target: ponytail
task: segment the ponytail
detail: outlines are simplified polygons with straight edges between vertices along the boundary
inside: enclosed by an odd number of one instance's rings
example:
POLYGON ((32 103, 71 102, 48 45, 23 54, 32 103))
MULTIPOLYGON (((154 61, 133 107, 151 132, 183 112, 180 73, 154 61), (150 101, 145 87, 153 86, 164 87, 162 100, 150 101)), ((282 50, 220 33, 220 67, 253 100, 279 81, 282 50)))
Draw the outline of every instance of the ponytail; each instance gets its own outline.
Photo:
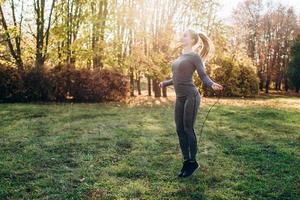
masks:
MULTIPOLYGON (((213 43, 209 37, 204 33, 203 32, 199 32, 198 35, 202 43, 202 48, 200 50, 200 55, 203 60, 209 60, 212 56, 214 52, 214 47, 213 43)), ((198 46, 196 48, 201 45, 199 43, 198 46)))
MULTIPOLYGON (((197 48, 201 46, 201 48, 199 52, 200 56, 201 57, 203 61, 205 61, 209 60, 212 56, 214 52, 214 47, 213 43, 209 37, 204 33, 200 31, 200 32, 197 33, 197 32, 191 29, 188 29, 188 30, 193 40, 194 38, 194 44, 193 49, 195 52, 197 48)), ((175 52, 177 53, 179 49, 183 47, 183 45, 181 44, 177 44, 173 51, 173 55, 175 52)))

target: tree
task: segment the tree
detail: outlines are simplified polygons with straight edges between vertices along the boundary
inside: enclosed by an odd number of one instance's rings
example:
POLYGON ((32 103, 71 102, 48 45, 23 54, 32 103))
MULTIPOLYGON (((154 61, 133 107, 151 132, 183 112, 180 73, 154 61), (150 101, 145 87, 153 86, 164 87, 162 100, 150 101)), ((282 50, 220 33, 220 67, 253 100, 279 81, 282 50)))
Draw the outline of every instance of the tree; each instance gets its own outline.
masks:
POLYGON ((50 12, 48 15, 48 20, 46 21, 45 13, 46 1, 47 0, 34 0, 34 7, 36 26, 36 33, 34 36, 36 40, 36 57, 35 64, 36 68, 39 68, 43 66, 46 59, 48 49, 50 32, 52 15, 56 0, 52 0, 52 2, 50 6, 50 12))
POLYGON ((54 12, 54 23, 52 27, 52 33, 51 31, 52 36, 55 40, 55 52, 57 56, 57 60, 60 62, 64 62, 70 64, 75 64, 76 60, 76 51, 80 49, 76 48, 75 42, 79 34, 79 31, 83 22, 83 11, 85 8, 85 2, 80 0, 72 0, 64 1, 66 0, 61 0, 56 3, 56 6, 54 12))
POLYGON ((288 78, 293 86, 295 87, 295 91, 298 93, 299 93, 300 85, 300 37, 299 35, 293 46, 291 49, 292 60, 290 62, 288 66, 288 78))
POLYGON ((108 0, 99 0, 95 1, 91 1, 91 6, 92 14, 94 19, 92 21, 92 46, 94 55, 93 56, 93 67, 95 68, 99 67, 103 67, 103 63, 102 59, 103 59, 104 39, 105 32, 108 12, 108 0))
POLYGON ((11 55, 14 59, 17 66, 20 71, 23 71, 24 69, 22 57, 21 44, 22 29, 23 13, 23 1, 20 3, 22 4, 21 9, 19 20, 18 22, 17 20, 16 13, 15 4, 14 0, 11 0, 10 3, 12 18, 13 23, 12 28, 10 28, 4 15, 4 14, 1 3, 0 1, 0 14, 2 26, 4 30, 3 36, 8 46, 11 55))
POLYGON ((262 0, 246 0, 241 2, 234 12, 234 17, 236 33, 238 33, 236 37, 240 42, 244 44, 249 56, 257 67, 257 72, 260 79, 260 91, 265 88, 265 92, 268 93, 272 83, 275 83, 275 89, 280 90, 283 82, 287 91, 287 78, 286 80, 287 65, 290 59, 290 52, 289 50, 299 30, 299 24, 293 8, 289 8, 285 6, 271 2, 264 4, 262 0))

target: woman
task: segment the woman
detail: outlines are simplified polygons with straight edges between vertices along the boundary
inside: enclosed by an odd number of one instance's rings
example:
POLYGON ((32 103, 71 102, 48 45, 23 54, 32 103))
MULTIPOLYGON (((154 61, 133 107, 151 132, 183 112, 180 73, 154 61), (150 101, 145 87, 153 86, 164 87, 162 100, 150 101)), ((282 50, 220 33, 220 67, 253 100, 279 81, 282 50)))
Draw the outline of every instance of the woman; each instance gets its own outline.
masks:
POLYGON ((202 59, 205 60, 213 47, 210 39, 203 33, 198 33, 193 30, 187 30, 184 34, 181 40, 183 48, 182 53, 172 64, 172 79, 163 81, 158 85, 162 88, 170 85, 174 85, 176 95, 175 110, 174 116, 176 125, 176 129, 179 139, 179 143, 183 157, 183 165, 178 175, 180 177, 187 177, 193 174, 193 173, 199 166, 196 160, 197 146, 197 141, 194 129, 194 125, 199 105, 200 105, 200 95, 192 80, 192 76, 195 70, 197 72, 205 86, 210 87, 214 90, 221 90, 223 89, 222 85, 214 82, 207 76, 202 59), (193 50, 196 45, 201 41, 203 43, 200 55, 193 50))

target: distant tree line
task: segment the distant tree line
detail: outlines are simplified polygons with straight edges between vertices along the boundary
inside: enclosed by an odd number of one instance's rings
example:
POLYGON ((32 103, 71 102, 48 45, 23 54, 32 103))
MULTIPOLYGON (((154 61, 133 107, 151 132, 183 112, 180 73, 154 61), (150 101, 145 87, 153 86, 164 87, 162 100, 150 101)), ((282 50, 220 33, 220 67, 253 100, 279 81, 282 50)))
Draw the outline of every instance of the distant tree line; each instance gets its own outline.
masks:
MULTIPOLYGON (((284 6, 271 3, 263 4, 261 0, 244 0, 234 12, 235 24, 226 26, 217 16, 220 5, 218 0, 121 0, 110 1, 106 0, 36 0, 32 1, 18 0, 0 0, 0 66, 15 67, 21 73, 34 69, 42 70, 61 65, 70 65, 78 69, 86 69, 92 71, 96 69, 114 69, 129 77, 130 91, 130 96, 141 95, 141 78, 146 77, 148 94, 156 97, 167 96, 167 88, 162 89, 158 87, 158 82, 171 76, 171 62, 181 53, 175 47, 181 33, 188 28, 205 31, 214 41, 216 51, 215 58, 207 63, 207 69, 213 78, 215 78, 232 87, 240 87, 226 92, 227 96, 252 96, 257 94, 255 77, 259 76, 259 87, 268 93, 270 87, 280 90, 283 85, 287 91, 289 87, 289 75, 297 71, 288 71, 288 64, 291 60, 291 47, 299 33, 298 19, 293 9, 284 6), (230 83, 215 72, 222 68, 230 67, 229 74, 233 74, 237 79, 230 83), (247 60, 245 68, 240 65, 243 60, 247 60), (247 91, 240 88, 253 88, 247 91), (252 70, 241 70, 248 67, 252 70), (242 73, 244 78, 240 78, 242 73)), ((201 82, 196 81, 202 91, 201 82)), ((207 96, 212 93, 206 92, 207 96)))
POLYGON ((253 61, 257 68, 258 75, 260 80, 259 88, 267 93, 272 85, 273 84, 274 89, 288 91, 290 84, 289 85, 288 67, 291 60, 291 47, 300 33, 299 20, 293 8, 289 8, 279 4, 275 4, 271 1, 267 2, 262 0, 245 0, 239 4, 234 13, 233 18, 235 22, 234 25, 237 42, 243 45, 247 50, 247 54, 253 61))

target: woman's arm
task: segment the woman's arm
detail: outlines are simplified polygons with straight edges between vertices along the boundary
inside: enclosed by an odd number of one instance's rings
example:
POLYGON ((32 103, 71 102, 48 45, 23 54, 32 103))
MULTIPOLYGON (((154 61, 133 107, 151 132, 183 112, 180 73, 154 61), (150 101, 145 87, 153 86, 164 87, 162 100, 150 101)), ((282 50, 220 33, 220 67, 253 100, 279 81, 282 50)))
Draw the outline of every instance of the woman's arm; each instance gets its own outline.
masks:
POLYGON ((163 81, 162 84, 163 87, 167 87, 168 86, 173 85, 173 80, 171 77, 171 79, 163 81))
POLYGON ((201 58, 197 53, 194 58, 194 62, 196 69, 197 72, 203 83, 206 87, 212 87, 212 86, 214 83, 206 73, 205 69, 204 64, 201 58))

